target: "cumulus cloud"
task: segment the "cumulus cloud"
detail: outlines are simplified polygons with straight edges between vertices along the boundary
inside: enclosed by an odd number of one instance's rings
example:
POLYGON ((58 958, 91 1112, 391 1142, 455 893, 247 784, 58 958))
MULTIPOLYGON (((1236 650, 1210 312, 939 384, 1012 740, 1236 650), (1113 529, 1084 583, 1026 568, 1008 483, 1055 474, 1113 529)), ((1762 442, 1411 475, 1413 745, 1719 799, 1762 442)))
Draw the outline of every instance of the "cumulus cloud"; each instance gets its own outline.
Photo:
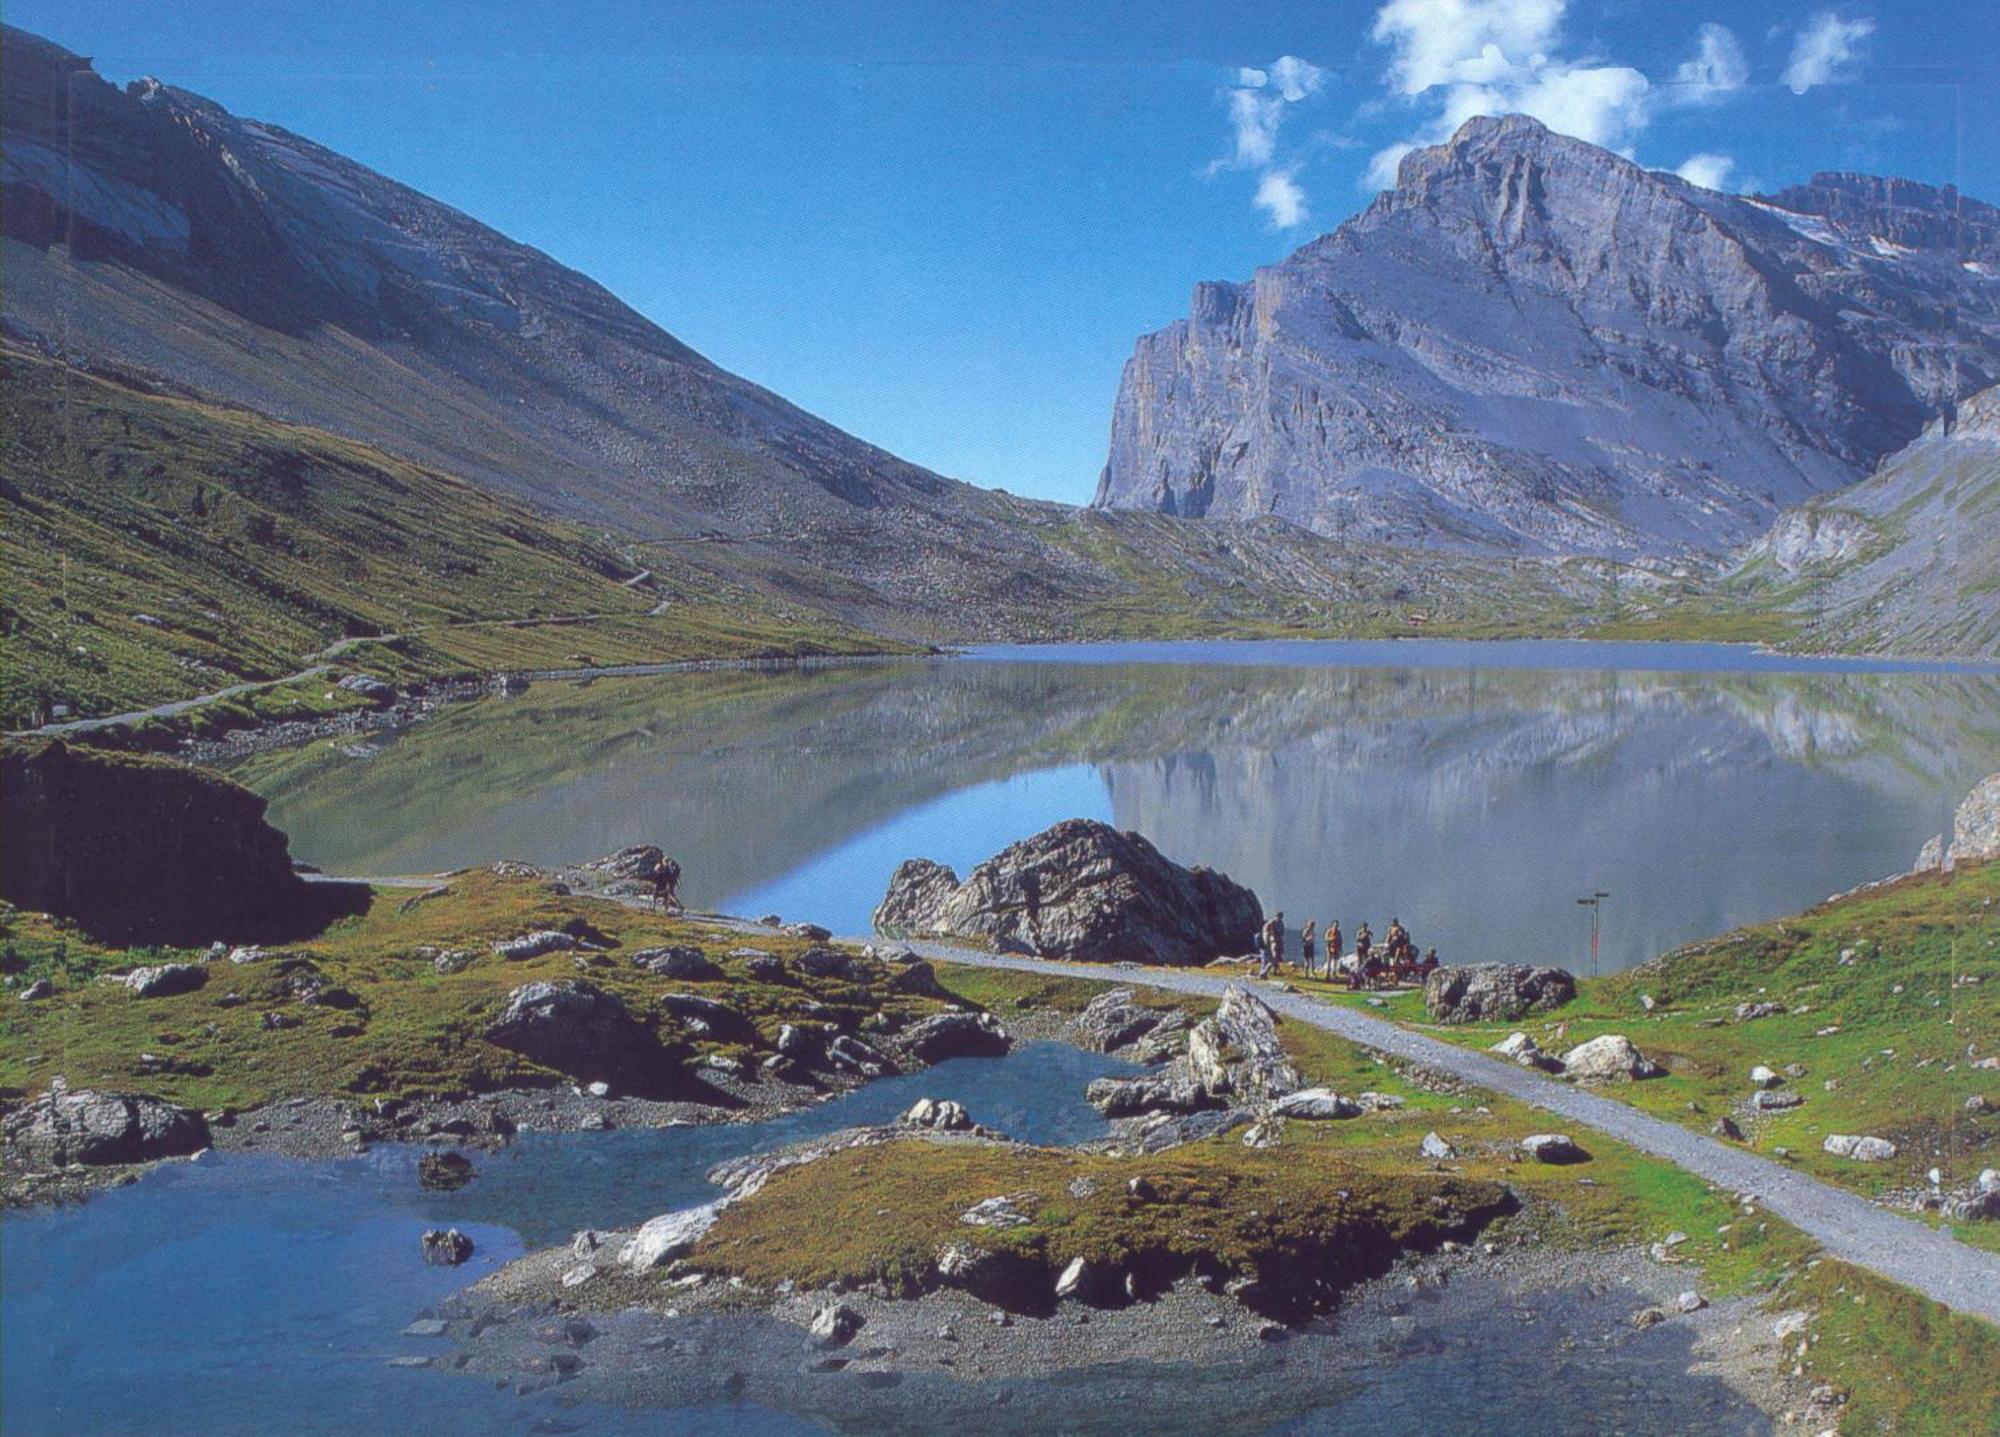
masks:
POLYGON ((1415 135, 1377 152, 1367 172, 1370 184, 1392 183, 1396 165, 1412 146, 1442 141, 1466 119, 1483 114, 1524 113, 1577 138, 1615 148, 1624 147, 1646 125, 1653 96, 1647 76, 1632 67, 1560 55, 1565 0, 1390 0, 1379 9, 1370 36, 1391 51, 1384 78, 1390 89, 1431 116, 1415 135))
POLYGON ((1679 99, 1689 102, 1700 103, 1741 88, 1748 80, 1749 68, 1740 44, 1727 27, 1711 22, 1698 27, 1696 54, 1676 68, 1673 81, 1679 99))
POLYGON ((1702 152, 1691 156, 1674 171, 1678 176, 1692 184, 1711 190, 1725 190, 1729 177, 1735 166, 1732 157, 1710 152, 1702 152))
POLYGON ((1291 171, 1273 170, 1262 175, 1252 203, 1266 212, 1275 228, 1288 229, 1303 223, 1307 216, 1306 197, 1291 171))
POLYGON ((1497 68, 1543 52, 1554 42, 1566 0, 1389 0, 1377 14, 1371 38, 1394 49, 1387 77, 1394 90, 1410 97, 1440 85, 1492 82, 1497 68))
POLYGON ((1781 78, 1794 94, 1802 95, 1815 86, 1837 83, 1848 77, 1850 64, 1857 58, 1864 42, 1875 32, 1874 22, 1866 19, 1845 20, 1833 12, 1820 12, 1809 19, 1796 35, 1790 58, 1781 78))
POLYGON ((1209 166, 1210 174, 1223 169, 1258 170, 1260 179, 1252 202, 1267 214, 1274 227, 1284 229, 1303 223, 1307 214, 1305 194, 1297 179, 1298 163, 1279 158, 1279 143, 1287 109, 1321 90, 1325 80, 1324 70, 1298 57, 1285 54, 1266 67, 1239 67, 1235 85, 1224 91, 1233 133, 1232 155, 1209 166))

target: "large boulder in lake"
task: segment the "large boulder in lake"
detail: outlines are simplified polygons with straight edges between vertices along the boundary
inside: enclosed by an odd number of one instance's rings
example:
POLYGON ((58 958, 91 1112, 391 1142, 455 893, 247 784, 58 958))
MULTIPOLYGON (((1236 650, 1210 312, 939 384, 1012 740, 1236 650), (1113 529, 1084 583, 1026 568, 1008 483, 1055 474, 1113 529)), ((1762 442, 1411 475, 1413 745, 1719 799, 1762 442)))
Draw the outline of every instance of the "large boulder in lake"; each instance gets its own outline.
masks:
POLYGON ((900 866, 873 918, 878 929, 894 935, 925 934, 985 939, 1004 949, 1054 959, 1157 964, 1203 964, 1218 956, 1251 951, 1263 916, 1255 893, 1210 868, 1186 868, 1166 858, 1144 837, 1092 820, 1072 819, 1014 845, 978 866, 961 883, 953 871, 924 859, 900 866))
POLYGON ((1492 963, 1438 968, 1426 977, 1424 992, 1426 1010, 1433 1020, 1445 1023, 1461 1023, 1513 1021, 1529 1013, 1552 1010, 1574 999, 1576 991, 1574 976, 1559 968, 1492 963))
POLYGON ((514 989, 500 1017, 487 1030, 487 1040, 536 1062, 584 1081, 606 1081, 641 1092, 659 1085, 666 1059, 654 1034, 633 1016, 617 996, 585 981, 536 981, 514 989))
POLYGON ((243 940, 314 926, 310 909, 347 897, 336 885, 307 886, 294 873, 285 835, 265 821, 266 800, 216 774, 162 759, 73 747, 60 742, 8 742, 0 756, 0 805, 7 821, 0 828, 0 896, 24 908, 66 917, 106 941, 191 946, 220 939, 243 940))
POLYGON ((52 1165, 129 1163, 186 1155, 209 1146, 210 1134, 201 1114, 151 1097, 86 1090, 72 1090, 59 1086, 6 1117, 4 1128, 6 1140, 28 1159, 52 1165))

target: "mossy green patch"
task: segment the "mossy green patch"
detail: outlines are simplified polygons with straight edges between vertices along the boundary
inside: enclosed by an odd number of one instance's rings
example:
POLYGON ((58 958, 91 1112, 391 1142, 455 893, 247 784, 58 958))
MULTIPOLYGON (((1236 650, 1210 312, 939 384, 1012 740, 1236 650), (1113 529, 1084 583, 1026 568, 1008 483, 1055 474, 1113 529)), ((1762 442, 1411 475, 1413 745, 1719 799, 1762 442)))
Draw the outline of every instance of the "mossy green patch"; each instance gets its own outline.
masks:
POLYGON ((49 975, 59 991, 38 1003, 9 1002, 0 1016, 0 1093, 13 1099, 41 1091, 59 1074, 73 1086, 146 1093, 198 1108, 244 1108, 295 1095, 349 1094, 388 1097, 450 1095, 557 1082, 562 1076, 486 1040, 485 1031, 518 986, 539 979, 585 979, 616 996, 656 1033, 670 1059, 685 1065, 711 1052, 750 1057, 770 1051, 782 1023, 797 1021, 856 1026, 878 1011, 909 1019, 947 1006, 936 1000, 891 993, 887 966, 862 963, 865 983, 791 975, 785 982, 757 982, 728 951, 746 941, 785 958, 807 945, 779 932, 750 939, 598 899, 558 895, 542 882, 475 870, 453 875, 435 897, 410 889, 377 889, 367 912, 255 963, 210 962, 203 987, 179 996, 143 999, 98 976, 161 961, 202 962, 200 950, 106 951, 40 915, 9 912, 0 928, 0 955, 19 981, 49 975), (557 951, 524 961, 505 961, 492 951, 493 942, 581 919, 617 946, 606 952, 557 951), (672 943, 701 947, 725 971, 722 980, 687 982, 663 978, 632 965, 631 952, 672 943), (679 990, 714 998, 745 1015, 747 1031, 700 1035, 660 1004, 662 996, 679 990), (306 974, 353 997, 339 1006, 302 999, 306 974), (460 971, 440 971, 436 956, 467 954, 460 971), (266 1026, 266 1013, 280 1014, 287 1026, 266 1026))

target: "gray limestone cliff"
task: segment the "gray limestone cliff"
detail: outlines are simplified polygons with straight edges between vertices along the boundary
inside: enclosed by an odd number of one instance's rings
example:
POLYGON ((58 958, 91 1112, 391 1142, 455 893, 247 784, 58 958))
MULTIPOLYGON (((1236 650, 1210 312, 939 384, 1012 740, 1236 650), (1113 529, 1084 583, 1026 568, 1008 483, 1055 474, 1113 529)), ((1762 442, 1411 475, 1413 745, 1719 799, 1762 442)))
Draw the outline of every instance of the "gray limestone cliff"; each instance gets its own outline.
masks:
POLYGON ((1781 508, 1853 482, 2000 373, 2000 209, 1914 182, 1833 173, 1763 199, 1710 192, 1514 116, 1469 120, 1448 143, 1409 154, 1394 187, 1346 224, 1244 282, 1198 285, 1188 317, 1140 340, 1122 380, 1097 505, 1227 519, 1272 514, 1329 536, 1437 547, 1631 555, 1728 551, 1757 537, 1781 508))

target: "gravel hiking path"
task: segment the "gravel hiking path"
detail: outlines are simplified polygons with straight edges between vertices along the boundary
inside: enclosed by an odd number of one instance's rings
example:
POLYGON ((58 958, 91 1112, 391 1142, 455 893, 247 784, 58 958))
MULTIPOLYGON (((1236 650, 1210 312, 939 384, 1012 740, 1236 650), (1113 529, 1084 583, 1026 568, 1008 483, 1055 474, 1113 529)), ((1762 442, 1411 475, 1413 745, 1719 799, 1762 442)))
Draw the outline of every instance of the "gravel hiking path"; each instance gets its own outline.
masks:
MULTIPOLYGON (((1057 962, 989 953, 932 942, 911 942, 907 946, 936 961, 1142 986, 1217 998, 1229 982, 1244 983, 1278 1013, 1374 1049, 1512 1097, 1661 1157, 1730 1191, 1754 1195, 1760 1204, 1816 1239, 1829 1254, 1910 1288, 1950 1308, 2000 1325, 2000 1256, 1962 1243, 1950 1234, 1770 1160, 1639 1111, 1628 1105, 1482 1053, 1469 1051, 1354 1010, 1256 981, 1198 971, 1057 962)), ((838 940, 857 944, 884 941, 873 937, 838 940)))

